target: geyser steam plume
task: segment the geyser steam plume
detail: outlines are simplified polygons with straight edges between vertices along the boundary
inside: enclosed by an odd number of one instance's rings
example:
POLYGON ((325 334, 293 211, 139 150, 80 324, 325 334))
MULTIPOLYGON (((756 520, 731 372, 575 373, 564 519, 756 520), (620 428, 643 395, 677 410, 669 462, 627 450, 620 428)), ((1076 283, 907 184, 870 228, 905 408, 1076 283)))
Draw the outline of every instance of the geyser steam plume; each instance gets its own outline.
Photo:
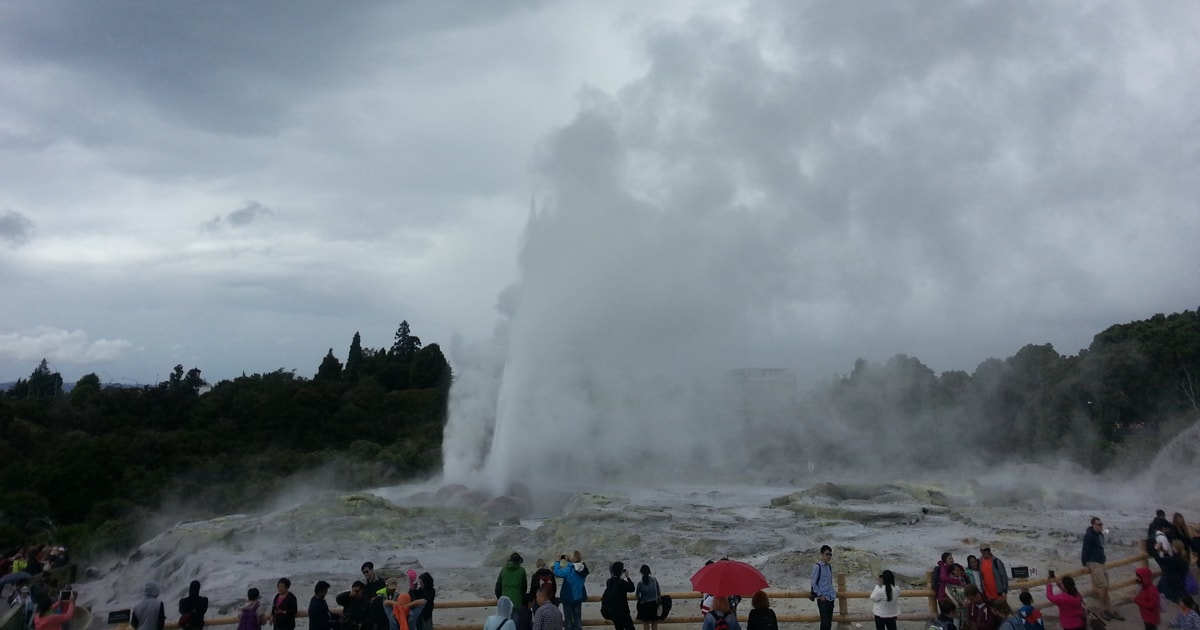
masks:
MULTIPOLYGON (((455 349, 457 371, 445 441, 445 475, 452 481, 490 480, 501 492, 508 483, 663 476, 697 481, 699 472, 805 465, 803 435, 842 431, 835 418, 792 419, 751 432, 729 420, 715 385, 731 367, 794 368, 802 384, 850 367, 857 356, 877 359, 905 351, 940 369, 967 368, 1031 342, 1032 331, 1088 338, 1100 326, 1126 318, 1128 294, 1147 304, 1195 293, 1186 274, 1161 274, 1152 267, 1164 250, 1181 263, 1197 264, 1193 203, 1197 150, 1162 151, 1165 140, 1194 137, 1194 115, 1185 105, 1200 96, 1191 70, 1200 60, 1191 32, 1197 12, 1116 4, 1082 17, 1080 7, 985 3, 947 4, 932 12, 896 5, 756 3, 735 21, 696 20, 655 31, 648 42, 648 73, 613 96, 585 93, 579 116, 545 142, 537 166, 545 181, 544 205, 529 220, 520 256, 520 280, 500 296, 501 323, 495 341, 455 349), (1117 160, 1108 148, 1117 145, 1136 160, 1117 160), (1178 58, 1155 53, 1165 40, 1178 58), (765 446, 782 456, 763 458, 765 446)), ((866 460, 916 447, 902 429, 882 443, 853 442, 866 460)))

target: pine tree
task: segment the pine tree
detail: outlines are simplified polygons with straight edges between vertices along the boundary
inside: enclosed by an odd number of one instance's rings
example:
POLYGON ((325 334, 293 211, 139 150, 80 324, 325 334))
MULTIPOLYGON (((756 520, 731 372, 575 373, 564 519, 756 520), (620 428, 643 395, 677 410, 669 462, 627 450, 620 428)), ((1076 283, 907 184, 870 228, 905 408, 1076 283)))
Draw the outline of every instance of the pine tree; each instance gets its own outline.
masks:
POLYGON ((365 362, 365 358, 361 343, 361 338, 359 332, 355 331, 349 351, 343 375, 344 379, 350 382, 357 382, 361 374, 365 362))
POLYGON ((315 381, 334 382, 341 380, 343 365, 334 355, 331 347, 322 361, 314 379, 315 381))

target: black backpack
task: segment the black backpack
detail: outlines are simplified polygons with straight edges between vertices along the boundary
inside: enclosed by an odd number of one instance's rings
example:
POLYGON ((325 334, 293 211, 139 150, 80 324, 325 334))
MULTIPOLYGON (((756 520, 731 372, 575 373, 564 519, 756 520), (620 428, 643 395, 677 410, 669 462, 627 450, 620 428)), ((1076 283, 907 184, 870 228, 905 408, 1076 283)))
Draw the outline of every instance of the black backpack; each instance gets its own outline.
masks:
POLYGON ((668 595, 660 595, 658 599, 659 609, 657 616, 659 621, 667 619, 672 607, 672 598, 668 595))

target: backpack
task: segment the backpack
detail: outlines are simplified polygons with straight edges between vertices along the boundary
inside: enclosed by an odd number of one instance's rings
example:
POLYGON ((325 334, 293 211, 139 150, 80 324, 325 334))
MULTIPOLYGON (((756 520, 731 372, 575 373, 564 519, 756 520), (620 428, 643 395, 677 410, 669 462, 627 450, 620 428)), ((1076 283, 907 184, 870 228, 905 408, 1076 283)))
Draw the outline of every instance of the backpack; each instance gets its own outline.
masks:
POLYGON ((672 607, 672 598, 668 595, 660 595, 658 599, 659 609, 657 617, 659 621, 667 619, 672 607))
POLYGON ((710 613, 715 619, 714 630, 729 630, 729 625, 725 615, 721 614, 716 611, 710 613))
POLYGON ((554 580, 552 574, 548 573, 543 573, 538 576, 538 583, 535 592, 543 589, 546 585, 550 585, 552 594, 556 590, 554 586, 554 580))
POLYGON ((934 567, 931 573, 930 588, 934 593, 934 597, 936 598, 940 589, 941 584, 940 571, 942 566, 940 563, 934 567))

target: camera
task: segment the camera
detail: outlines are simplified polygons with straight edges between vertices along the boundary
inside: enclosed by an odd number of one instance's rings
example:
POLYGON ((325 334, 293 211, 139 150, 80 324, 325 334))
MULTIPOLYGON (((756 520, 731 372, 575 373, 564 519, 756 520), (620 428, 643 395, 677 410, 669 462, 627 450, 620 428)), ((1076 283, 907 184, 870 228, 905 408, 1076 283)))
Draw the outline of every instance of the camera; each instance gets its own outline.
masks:
POLYGON ((62 590, 59 594, 59 599, 62 601, 66 601, 70 600, 73 595, 73 591, 69 590, 62 590))
POLYGON ((1055 571, 1053 570, 1049 570, 1048 573, 1048 577, 1052 580, 1056 578, 1055 571))

